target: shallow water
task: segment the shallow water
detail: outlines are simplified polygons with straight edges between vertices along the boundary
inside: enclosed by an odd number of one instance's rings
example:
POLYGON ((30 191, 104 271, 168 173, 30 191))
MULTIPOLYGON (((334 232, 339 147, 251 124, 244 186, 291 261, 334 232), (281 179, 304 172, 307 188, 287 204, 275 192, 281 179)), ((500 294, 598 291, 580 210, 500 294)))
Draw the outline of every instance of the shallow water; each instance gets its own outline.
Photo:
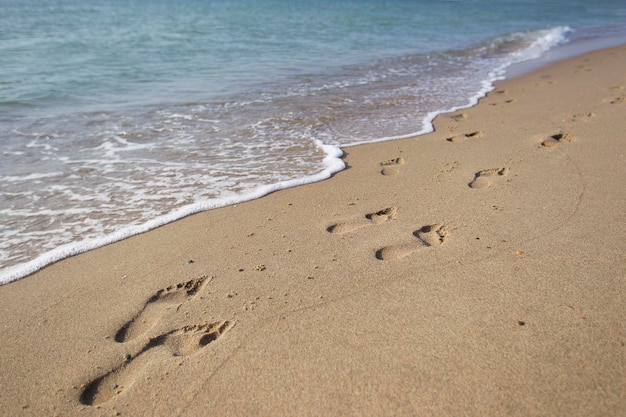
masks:
POLYGON ((270 1, 91 1, 0 0, 0 143, 0 284, 19 278, 57 260, 146 230, 195 212, 255 198, 274 190, 323 179, 343 168, 340 147, 427 132, 434 114, 472 104, 513 64, 539 58, 560 45, 587 38, 623 37, 626 5, 621 1, 586 2, 570 1, 499 2, 497 6, 485 1, 270 1))

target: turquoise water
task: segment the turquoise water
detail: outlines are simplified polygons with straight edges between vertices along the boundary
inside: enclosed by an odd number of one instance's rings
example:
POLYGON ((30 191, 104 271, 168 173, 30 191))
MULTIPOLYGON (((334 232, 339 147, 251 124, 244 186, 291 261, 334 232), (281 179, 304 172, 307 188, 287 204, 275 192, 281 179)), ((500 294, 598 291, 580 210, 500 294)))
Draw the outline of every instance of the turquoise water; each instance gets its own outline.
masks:
POLYGON ((461 1, 365 1, 347 0, 295 1, 263 0, 252 1, 150 0, 122 1, 0 0, 0 283, 18 279, 58 259, 123 238, 198 211, 259 197, 269 191, 323 179, 343 168, 340 147, 427 132, 434 114, 473 104, 513 64, 535 59, 586 39, 626 38, 626 4, 622 1, 461 1))

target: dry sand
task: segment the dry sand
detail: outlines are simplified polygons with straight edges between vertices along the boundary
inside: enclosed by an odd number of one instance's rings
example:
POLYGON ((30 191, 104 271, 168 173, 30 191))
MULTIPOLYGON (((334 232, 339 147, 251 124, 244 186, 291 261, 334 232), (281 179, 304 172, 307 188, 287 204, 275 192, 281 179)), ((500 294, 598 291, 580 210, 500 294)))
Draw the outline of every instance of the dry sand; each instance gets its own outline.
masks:
POLYGON ((0 287, 0 411, 1 415, 249 416, 626 416, 626 158, 626 47, 618 47, 560 62, 514 80, 502 82, 475 107, 436 118, 436 132, 422 137, 348 148, 345 159, 349 168, 326 181, 279 192, 251 202, 198 214, 150 232, 57 263, 25 279, 0 287))

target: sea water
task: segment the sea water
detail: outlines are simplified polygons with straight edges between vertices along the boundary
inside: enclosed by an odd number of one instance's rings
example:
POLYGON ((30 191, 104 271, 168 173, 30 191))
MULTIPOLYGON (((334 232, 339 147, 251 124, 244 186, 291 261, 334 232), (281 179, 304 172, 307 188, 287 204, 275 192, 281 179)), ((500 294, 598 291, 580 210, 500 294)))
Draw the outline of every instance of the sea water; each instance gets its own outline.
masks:
POLYGON ((275 190, 325 179, 343 168, 341 147, 429 132, 434 115, 474 104, 511 65, 540 58, 562 45, 579 43, 585 39, 626 41, 626 4, 623 0, 585 1, 389 0, 0 0, 0 284, 19 279, 57 260, 140 233, 196 212, 257 198, 275 190))

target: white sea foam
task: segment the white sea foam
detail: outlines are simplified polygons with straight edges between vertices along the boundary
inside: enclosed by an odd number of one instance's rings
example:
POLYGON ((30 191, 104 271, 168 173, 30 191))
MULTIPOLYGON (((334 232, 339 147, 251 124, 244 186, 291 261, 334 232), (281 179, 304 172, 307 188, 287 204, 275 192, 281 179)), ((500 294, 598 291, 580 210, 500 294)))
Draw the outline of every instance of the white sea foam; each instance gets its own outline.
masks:
POLYGON ((432 131, 432 120, 439 114, 473 105, 493 87, 493 82, 504 77, 504 71, 512 64, 538 57, 547 50, 564 41, 568 28, 560 27, 502 37, 467 50, 415 55, 377 60, 371 64, 352 66, 336 73, 298 78, 291 84, 275 86, 257 94, 242 94, 226 101, 133 110, 129 112, 70 115, 57 124, 52 118, 37 120, 32 127, 20 127, 19 135, 27 138, 26 151, 7 149, 7 153, 24 159, 24 167, 34 158, 44 162, 48 172, 0 175, 0 181, 8 185, 4 195, 11 204, 0 211, 4 223, 0 227, 5 240, 0 263, 11 265, 0 270, 0 285, 28 275, 56 261, 144 232, 194 213, 254 199, 275 191, 325 179, 344 168, 341 147, 409 137, 432 131), (11 254, 14 248, 26 248, 22 254, 11 254))
POLYGON ((2 182, 13 182, 32 181, 37 180, 54 177, 62 176, 64 172, 51 172, 49 173, 35 173, 27 174, 16 176, 7 175, 2 177, 2 182))
POLYGON ((88 239, 82 241, 63 244, 47 252, 28 262, 6 268, 0 271, 0 285, 8 283, 29 275, 46 266, 63 259, 145 232, 174 221, 199 212, 236 204, 258 198, 279 190, 315 182, 327 179, 333 174, 344 169, 345 165, 341 158, 343 153, 339 147, 324 144, 316 140, 316 145, 325 153, 323 160, 324 169, 316 174, 277 183, 260 186, 248 193, 217 199, 209 199, 179 208, 166 215, 160 216, 140 225, 123 228, 116 232, 101 237, 88 239))
POLYGON ((433 132, 433 121, 438 115, 456 111, 476 105, 480 99, 493 89, 495 82, 504 79, 507 68, 518 63, 539 58, 550 49, 567 41, 566 34, 572 30, 566 26, 548 29, 523 33, 518 33, 505 37, 499 38, 490 43, 490 48, 498 48, 498 45, 504 42, 521 41, 526 41, 528 46, 515 50, 497 62, 495 67, 489 69, 485 78, 479 82, 480 86, 474 95, 470 96, 465 103, 459 105, 428 112, 422 119, 421 128, 413 132, 399 135, 379 137, 374 139, 358 140, 342 144, 344 148, 368 143, 381 142, 409 138, 433 132))

